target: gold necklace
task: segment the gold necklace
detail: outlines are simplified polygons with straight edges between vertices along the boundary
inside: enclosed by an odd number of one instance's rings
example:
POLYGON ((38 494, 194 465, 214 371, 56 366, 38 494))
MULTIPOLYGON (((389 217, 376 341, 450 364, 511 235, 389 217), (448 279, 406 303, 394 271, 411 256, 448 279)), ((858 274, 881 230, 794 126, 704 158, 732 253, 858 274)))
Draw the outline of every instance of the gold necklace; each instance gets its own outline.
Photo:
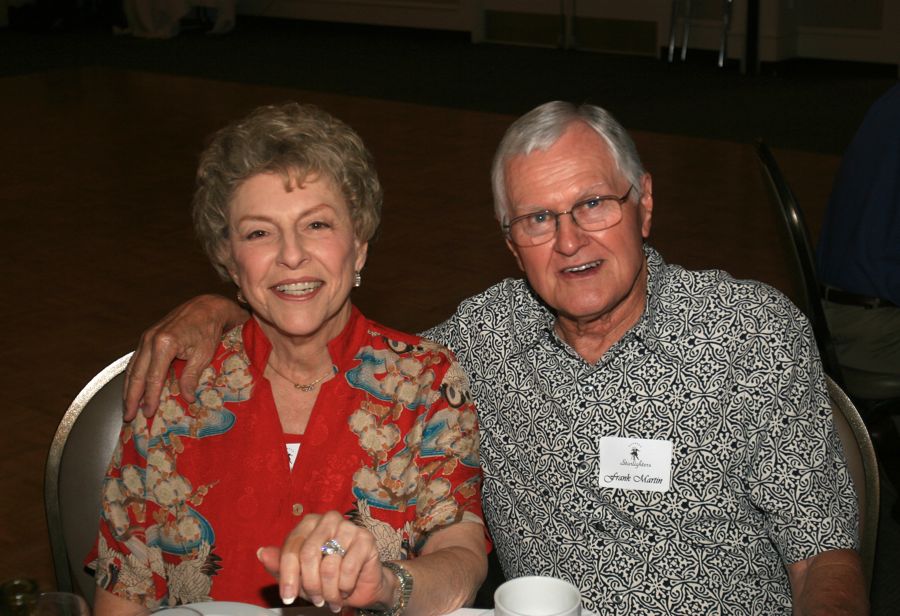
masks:
POLYGON ((291 379, 282 373, 270 362, 268 365, 275 373, 293 385, 294 388, 306 392, 310 392, 320 383, 330 376, 337 372, 337 368, 334 366, 331 367, 330 371, 312 382, 308 384, 303 384, 295 382, 291 379))

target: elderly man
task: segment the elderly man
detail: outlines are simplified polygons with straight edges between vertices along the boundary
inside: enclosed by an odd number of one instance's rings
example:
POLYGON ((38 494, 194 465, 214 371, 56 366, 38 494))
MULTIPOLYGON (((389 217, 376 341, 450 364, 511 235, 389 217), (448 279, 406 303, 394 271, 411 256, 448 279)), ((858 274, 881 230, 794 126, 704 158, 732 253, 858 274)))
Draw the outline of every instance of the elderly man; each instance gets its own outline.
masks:
MULTIPOLYGON (((425 334, 451 347, 469 374, 481 421, 485 513, 507 577, 538 574, 566 578, 580 587, 586 609, 603 614, 762 614, 865 613, 867 609, 857 545, 856 499, 829 413, 830 409, 809 324, 783 296, 761 283, 735 280, 720 271, 691 272, 670 264, 644 242, 650 232, 653 209, 652 184, 626 131, 601 108, 556 102, 540 106, 513 123, 498 148, 493 171, 494 204, 509 247, 528 280, 508 279, 463 302, 453 317, 425 334)), ((131 370, 126 403, 132 415, 147 386, 145 412, 150 412, 167 365, 174 355, 189 356, 195 378, 222 326, 246 317, 226 300, 204 297, 184 306, 146 334, 131 370)))

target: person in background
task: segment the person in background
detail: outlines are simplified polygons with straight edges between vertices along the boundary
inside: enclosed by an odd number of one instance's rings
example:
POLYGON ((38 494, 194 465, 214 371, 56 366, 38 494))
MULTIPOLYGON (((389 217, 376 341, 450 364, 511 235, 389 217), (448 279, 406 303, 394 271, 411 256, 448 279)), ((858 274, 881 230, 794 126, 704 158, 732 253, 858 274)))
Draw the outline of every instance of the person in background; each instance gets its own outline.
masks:
MULTIPOLYGON (((878 99, 869 110, 844 155, 829 200, 817 248, 817 269, 822 285, 823 305, 836 355, 851 395, 860 401, 883 470, 894 484, 900 483, 900 434, 895 416, 900 403, 900 84, 896 84, 878 99)), ((900 520, 900 500, 892 508, 893 519, 900 520)))
POLYGON ((186 396, 180 384, 186 366, 179 361, 164 380, 157 415, 125 425, 104 482, 100 531, 89 565, 97 572, 96 616, 136 614, 140 608, 220 600, 269 605, 291 604, 299 597, 337 612, 348 606, 370 614, 443 614, 470 603, 486 574, 486 541, 481 509, 477 422, 466 376, 449 350, 419 337, 399 332, 367 319, 351 304, 351 290, 360 284, 369 242, 379 224, 382 192, 370 155, 354 130, 317 108, 293 104, 263 107, 216 133, 200 161, 193 209, 195 230, 218 273, 233 283, 252 316, 226 333, 213 348, 212 361, 186 396))
POLYGON ((900 381, 900 84, 896 84, 872 105, 845 153, 832 190, 817 248, 817 267, 823 286, 824 306, 836 353, 842 366, 864 372, 892 374, 900 381))
MULTIPOLYGON (((690 271, 668 263, 648 243, 654 207, 652 183, 627 132, 602 108, 551 101, 513 122, 497 149, 492 173, 496 216, 525 279, 508 279, 461 303, 453 317, 425 333, 451 347, 470 376, 481 425, 484 511, 506 577, 549 574, 573 582, 581 591, 585 609, 604 614, 863 614, 868 611, 857 544, 857 502, 832 417, 822 369, 809 323, 783 295, 760 282, 735 280, 722 271, 690 271)), ((247 318, 232 301, 205 295, 181 307, 143 335, 126 388, 126 414, 153 413, 160 383, 173 357, 184 357, 195 374, 209 361, 213 341, 224 326, 247 318)), ((190 391, 197 377, 182 373, 182 390, 190 391)))

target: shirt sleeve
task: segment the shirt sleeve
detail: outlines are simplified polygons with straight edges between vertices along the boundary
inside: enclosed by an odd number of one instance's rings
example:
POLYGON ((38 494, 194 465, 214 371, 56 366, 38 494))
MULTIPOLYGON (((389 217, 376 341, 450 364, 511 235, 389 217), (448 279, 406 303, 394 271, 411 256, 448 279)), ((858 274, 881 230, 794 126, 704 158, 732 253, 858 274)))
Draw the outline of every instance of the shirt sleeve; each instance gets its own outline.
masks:
POLYGON ((515 280, 507 279, 474 296, 468 298, 461 302, 452 316, 443 322, 421 333, 422 338, 435 341, 448 349, 470 377, 475 381, 477 390, 479 377, 484 371, 483 361, 486 355, 484 346, 493 344, 490 338, 505 333, 511 322, 509 318, 510 306, 515 304, 515 280))
POLYGON ((140 413, 133 422, 124 426, 103 482, 99 531, 96 543, 84 564, 95 571, 97 585, 117 596, 149 608, 156 608, 166 593, 162 550, 148 546, 146 533, 148 521, 145 480, 146 476, 146 458, 139 453, 138 442, 147 443, 148 421, 140 413))
POLYGON ((479 455, 479 433, 476 413, 465 372, 449 351, 440 347, 434 351, 431 362, 435 377, 432 388, 438 395, 423 418, 421 438, 416 457, 420 478, 416 499, 416 512, 411 535, 411 542, 414 553, 421 550, 428 536, 435 531, 461 521, 483 522, 481 503, 481 469, 479 455))
POLYGON ((784 319, 776 319, 760 330, 762 336, 747 372, 757 393, 758 404, 747 410, 750 448, 748 479, 751 502, 765 513, 767 531, 786 564, 806 559, 824 551, 858 547, 858 504, 840 440, 833 424, 831 407, 815 342, 808 321, 792 306, 788 305, 783 312, 784 319))
POLYGON ((459 309, 455 314, 443 322, 419 334, 425 339, 432 340, 457 352, 456 349, 464 347, 463 338, 464 328, 462 328, 463 322, 459 309))

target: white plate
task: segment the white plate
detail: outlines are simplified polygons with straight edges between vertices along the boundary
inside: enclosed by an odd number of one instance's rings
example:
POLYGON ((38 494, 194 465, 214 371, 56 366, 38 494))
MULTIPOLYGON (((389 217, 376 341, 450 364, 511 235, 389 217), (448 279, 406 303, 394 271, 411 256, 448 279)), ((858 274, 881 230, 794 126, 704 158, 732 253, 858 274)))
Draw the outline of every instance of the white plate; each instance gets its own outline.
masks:
POLYGON ((238 602, 213 601, 209 602, 201 602, 184 605, 199 612, 204 616, 273 616, 273 611, 280 611, 278 610, 270 610, 256 605, 238 602))
POLYGON ((275 615, 280 616, 335 616, 327 607, 318 608, 311 605, 301 605, 265 608, 252 604, 237 602, 212 601, 208 602, 191 603, 184 606, 194 609, 204 616, 271 616, 275 615))
MULTIPOLYGON (((273 616, 273 613, 279 616, 335 616, 326 608, 317 608, 313 606, 290 606, 268 609, 255 605, 237 602, 224 602, 214 601, 212 602, 192 603, 185 606, 200 612, 204 616, 273 616)), ((462 608, 451 613, 446 616, 493 616, 494 611, 477 608, 462 608)), ((596 616, 592 612, 582 609, 581 616, 596 616)))

